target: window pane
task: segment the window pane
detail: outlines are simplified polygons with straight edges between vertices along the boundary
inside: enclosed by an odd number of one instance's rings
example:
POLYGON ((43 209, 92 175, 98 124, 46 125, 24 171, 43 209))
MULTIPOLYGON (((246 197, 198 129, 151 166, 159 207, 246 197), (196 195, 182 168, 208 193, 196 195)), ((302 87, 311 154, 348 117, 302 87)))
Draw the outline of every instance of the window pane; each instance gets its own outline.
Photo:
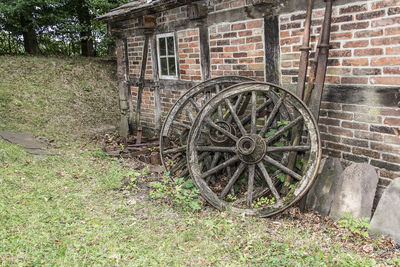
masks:
POLYGON ((167 43, 168 51, 168 55, 172 55, 176 54, 174 52, 174 38, 172 37, 167 37, 167 43))
POLYGON ((161 63, 161 75, 168 75, 168 71, 167 58, 162 58, 160 59, 161 63))
POLYGON ((176 75, 175 58, 174 57, 169 57, 168 59, 169 75, 174 76, 176 75))
POLYGON ((160 54, 161 56, 165 56, 166 54, 166 39, 164 38, 159 38, 159 46, 160 54))

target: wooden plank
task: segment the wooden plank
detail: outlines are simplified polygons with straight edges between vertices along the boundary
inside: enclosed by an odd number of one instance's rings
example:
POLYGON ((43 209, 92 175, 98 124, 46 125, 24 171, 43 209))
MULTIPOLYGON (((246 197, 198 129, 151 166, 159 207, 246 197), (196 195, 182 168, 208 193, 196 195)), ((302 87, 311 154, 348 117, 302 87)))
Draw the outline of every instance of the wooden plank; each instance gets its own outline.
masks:
POLYGON ((279 38, 279 25, 278 16, 274 16, 272 17, 268 17, 264 18, 264 22, 265 58, 265 81, 270 82, 275 84, 279 84, 279 55, 280 51, 279 38))
POLYGON ((203 25, 199 27, 199 31, 200 51, 200 55, 202 75, 202 80, 206 80, 210 78, 211 77, 210 70, 210 63, 209 42, 209 36, 208 27, 203 25))

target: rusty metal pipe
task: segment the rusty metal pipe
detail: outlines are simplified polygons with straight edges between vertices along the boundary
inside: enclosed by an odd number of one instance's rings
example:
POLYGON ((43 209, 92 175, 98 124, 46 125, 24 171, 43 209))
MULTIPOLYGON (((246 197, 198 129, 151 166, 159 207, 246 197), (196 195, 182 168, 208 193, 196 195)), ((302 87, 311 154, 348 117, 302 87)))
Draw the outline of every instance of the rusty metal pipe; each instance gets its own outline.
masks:
POLYGON ((308 0, 307 5, 306 17, 305 21, 305 25, 303 34, 303 38, 302 47, 300 47, 301 54, 300 59, 299 71, 298 76, 298 81, 297 85, 296 94, 300 99, 303 99, 303 96, 306 79, 307 73, 309 56, 309 52, 311 48, 309 47, 310 37, 310 31, 312 15, 313 4, 313 0, 308 0))
MULTIPOLYGON (((302 52, 300 64, 298 84, 296 93, 310 108, 317 121, 318 121, 319 110, 326 71, 329 49, 330 27, 331 23, 332 5, 333 0, 325 0, 326 4, 324 19, 318 44, 315 56, 315 62, 310 73, 308 86, 306 92, 303 94, 306 76, 308 64, 308 49, 302 52), (312 92, 314 97, 309 104, 309 99, 312 92), (315 81, 315 91, 313 91, 314 85, 315 81)), ((295 135, 292 145, 295 146, 300 143, 302 127, 300 125, 294 129, 295 135)), ((295 165, 297 153, 292 151, 289 156, 288 167, 292 169, 295 165)), ((308 5, 307 14, 311 16, 308 11, 312 12, 312 4, 309 0, 308 5)), ((305 45, 305 41, 310 42, 303 37, 303 48, 306 49, 305 45)), ((305 26, 311 27, 307 23, 307 18, 311 22, 311 18, 306 17, 306 21, 305 26)), ((292 178, 286 174, 285 180, 288 181, 292 178)), ((306 34, 306 28, 304 34, 306 34)))
MULTIPOLYGON (((301 52, 299 68, 298 79, 296 94, 300 99, 303 99, 305 85, 307 74, 309 56, 309 52, 311 48, 309 47, 310 37, 310 33, 312 14, 313 4, 313 0, 307 0, 307 7, 303 37, 302 47, 300 48, 301 52)), ((301 135, 301 131, 303 127, 301 123, 301 125, 297 125, 294 129, 294 133, 295 133, 293 141, 292 146, 296 146, 300 143, 301 135)), ((294 168, 296 162, 297 152, 294 151, 289 154, 288 165, 289 168, 292 169, 294 168)), ((289 182, 291 178, 290 175, 286 175, 285 181, 289 182)))
POLYGON ((310 91, 311 95, 311 100, 309 106, 316 120, 318 121, 320 105, 321 101, 322 93, 324 85, 327 66, 329 53, 329 48, 330 30, 332 14, 332 5, 334 0, 325 0, 326 4, 325 14, 321 32, 320 42, 318 46, 317 64, 316 68, 315 77, 315 86, 314 90, 310 91))

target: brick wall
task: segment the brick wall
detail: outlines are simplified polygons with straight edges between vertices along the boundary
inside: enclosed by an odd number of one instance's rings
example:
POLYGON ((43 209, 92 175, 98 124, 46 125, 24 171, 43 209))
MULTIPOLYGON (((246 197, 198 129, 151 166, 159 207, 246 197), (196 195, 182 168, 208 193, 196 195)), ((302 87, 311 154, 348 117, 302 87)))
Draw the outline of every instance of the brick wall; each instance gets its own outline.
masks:
POLYGON ((122 30, 132 30, 138 27, 139 25, 139 20, 136 18, 128 18, 130 19, 126 19, 114 22, 110 22, 110 32, 109 32, 111 35, 119 32, 122 30))
MULTIPOLYGON (((140 75, 142 61, 143 53, 144 40, 144 36, 135 36, 137 37, 133 37, 127 38, 128 51, 129 67, 129 74, 135 77, 139 77, 140 75)), ((149 44, 149 48, 148 50, 146 67, 145 78, 148 79, 152 79, 153 77, 152 64, 151 52, 151 48, 149 44)))
POLYGON ((160 94, 162 106, 162 117, 164 118, 175 103, 185 91, 180 90, 162 89, 160 90, 160 94))
POLYGON ((209 4, 209 12, 215 12, 242 7, 247 5, 249 1, 243 0, 222 0, 224 1, 218 0, 211 0, 209 4))
POLYGON ((187 19, 187 7, 185 6, 181 6, 183 7, 179 7, 161 12, 157 17, 156 20, 157 25, 163 24, 171 22, 176 22, 187 19))
POLYGON ((231 23, 224 23, 211 26, 209 29, 210 34, 209 39, 211 66, 211 76, 213 77, 231 75, 236 75, 252 77, 262 81, 264 80, 265 61, 264 58, 264 34, 263 19, 257 19, 253 20, 231 23))
POLYGON ((385 186, 391 181, 389 180, 400 176, 400 139, 399 135, 400 127, 400 109, 387 107, 372 107, 368 105, 360 105, 340 103, 322 102, 320 114, 319 125, 324 150, 324 154, 342 159, 345 163, 354 162, 366 162, 376 167, 380 178, 380 184, 385 186))
MULTIPOLYGON (((154 92, 150 88, 144 87, 142 96, 141 113, 141 119, 142 125, 151 129, 154 129, 155 123, 155 99, 154 92)), ((165 118, 167 114, 174 104, 180 97, 185 91, 181 90, 160 89, 160 97, 161 109, 162 117, 165 118)), ((135 111, 136 111, 138 87, 133 86, 131 87, 132 95, 132 103, 135 111)))
POLYGON ((198 28, 194 29, 189 29, 177 32, 178 44, 179 71, 181 81, 182 80, 191 81, 201 81, 202 77, 201 73, 200 50, 199 33, 199 29, 198 28))
MULTIPOLYGON (((357 96, 350 94, 337 98, 331 98, 325 96, 321 106, 321 114, 319 122, 324 154, 340 158, 344 163, 357 162, 367 162, 376 167, 380 178, 380 185, 385 186, 394 178, 400 176, 400 109, 382 100, 383 94, 378 93, 395 87, 399 88, 400 80, 400 0, 369 0, 334 6, 330 56, 326 82, 328 89, 339 85, 343 89, 356 88, 357 96)), ((263 81, 265 76, 265 65, 274 63, 265 62, 264 18, 230 22, 218 22, 208 27, 209 34, 210 66, 211 76, 236 75, 251 77, 263 81)), ((162 12, 157 16, 157 24, 162 26, 163 32, 176 32, 177 51, 179 66, 179 81, 189 83, 202 81, 199 29, 197 25, 176 31, 174 25, 182 24, 187 17, 186 6, 162 12)), ((280 57, 279 61, 282 85, 291 89, 297 82, 297 72, 299 65, 299 52, 304 24, 305 11, 279 15, 280 57)), ((144 39, 143 35, 128 38, 130 75, 139 78, 144 39)), ((142 98, 142 118, 144 126, 155 127, 155 95, 149 88, 145 88, 142 98)), ((160 88, 160 97, 161 111, 163 118, 175 102, 186 90, 182 89, 160 88)), ((311 45, 314 51, 320 31, 325 9, 315 9, 313 15, 311 45)), ((248 5, 249 1, 220 1, 215 5, 210 5, 210 11, 216 12, 248 5)), ((146 79, 153 79, 150 50, 146 71, 146 79)), ((134 105, 136 107, 137 88, 132 86, 134 105)))
MULTIPOLYGON (((334 6, 331 30, 331 48, 329 58, 329 66, 327 70, 326 85, 332 85, 330 90, 335 94, 335 86, 348 87, 358 87, 357 96, 349 93, 339 101, 325 97, 321 105, 319 124, 324 154, 339 158, 345 163, 356 162, 366 162, 376 167, 380 179, 379 186, 386 186, 392 179, 400 176, 400 109, 393 105, 387 106, 377 91, 392 90, 393 86, 399 87, 400 83, 400 0, 388 0, 382 1, 372 0, 334 6)), ((297 75, 300 55, 299 48, 302 42, 302 28, 304 27, 305 11, 283 14, 279 17, 280 38, 280 63, 282 84, 290 87, 297 83, 297 75)), ((313 51, 318 40, 324 13, 324 9, 318 9, 313 11, 311 46, 313 51)))
MULTIPOLYGON (((145 87, 143 90, 141 108, 141 121, 143 124, 143 126, 150 127, 154 127, 155 122, 154 119, 155 102, 153 93, 150 89, 145 87)), ((134 111, 136 111, 138 87, 131 86, 132 96, 132 102, 134 109, 134 111)))
MULTIPOLYGON (((369 1, 357 2, 341 6, 334 6, 331 30, 331 45, 329 65, 326 79, 327 83, 336 84, 394 85, 400 84, 400 0, 386 0, 384 1, 369 1)), ((305 11, 280 15, 280 22, 281 66, 283 84, 297 83, 297 71, 299 63, 299 48, 302 42, 302 30, 304 26, 305 13, 305 11)), ((322 22, 324 10, 318 9, 313 12, 311 44, 314 51, 322 22)))

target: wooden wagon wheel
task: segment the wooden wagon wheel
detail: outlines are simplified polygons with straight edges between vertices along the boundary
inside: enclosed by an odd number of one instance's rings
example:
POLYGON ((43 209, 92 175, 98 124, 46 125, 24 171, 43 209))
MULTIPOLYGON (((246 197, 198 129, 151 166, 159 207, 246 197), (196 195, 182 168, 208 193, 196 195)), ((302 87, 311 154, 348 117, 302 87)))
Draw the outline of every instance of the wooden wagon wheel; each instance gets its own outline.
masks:
POLYGON ((321 146, 317 125, 310 111, 303 102, 290 92, 278 86, 268 83, 250 82, 232 86, 216 95, 202 108, 194 122, 188 138, 187 155, 188 168, 195 183, 204 198, 215 207, 222 210, 231 210, 235 212, 264 217, 279 213, 293 204, 303 196, 311 185, 316 175, 321 156, 321 146), (297 152, 296 165, 292 167, 288 163, 288 154, 297 152), (303 127, 301 141, 296 146, 292 145, 294 139, 299 130, 299 126, 303 127), (205 152, 213 155, 215 162, 211 167, 202 156, 205 152), (245 108, 241 108, 245 101, 244 95, 250 95, 251 100, 245 108), (239 105, 235 105, 239 99, 241 100, 239 105), (241 115, 238 110, 245 110, 241 115), (217 157, 218 153, 225 157, 217 157))
MULTIPOLYGON (((186 149, 187 139, 191 126, 199 111, 210 98, 225 88, 238 83, 253 81, 253 79, 239 76, 225 76, 207 80, 193 87, 180 97, 172 107, 167 115, 161 128, 160 141, 160 154, 162 163, 165 169, 170 172, 173 176, 179 176, 183 177, 189 175, 186 162, 186 149)), ((210 157, 205 153, 201 156, 207 161, 211 161, 210 157)))

